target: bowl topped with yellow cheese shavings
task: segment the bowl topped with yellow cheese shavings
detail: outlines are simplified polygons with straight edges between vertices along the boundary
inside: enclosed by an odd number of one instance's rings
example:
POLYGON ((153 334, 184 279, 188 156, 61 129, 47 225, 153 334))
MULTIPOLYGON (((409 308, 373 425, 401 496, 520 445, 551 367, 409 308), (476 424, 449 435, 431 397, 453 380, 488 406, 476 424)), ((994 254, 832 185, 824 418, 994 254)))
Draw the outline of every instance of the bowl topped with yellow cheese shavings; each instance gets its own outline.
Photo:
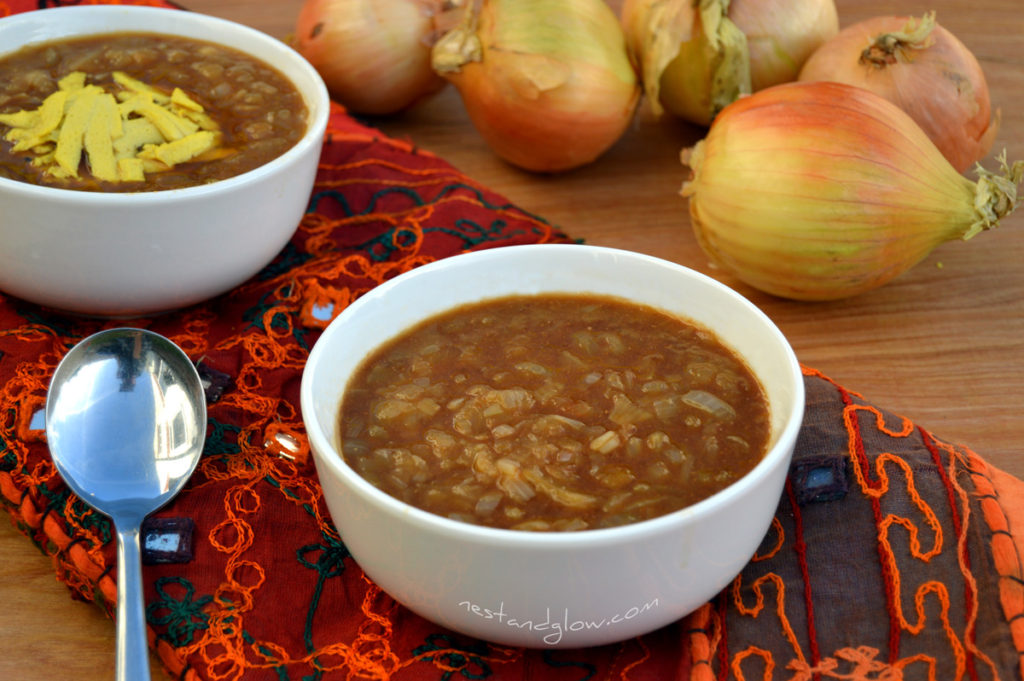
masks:
POLYGON ((113 72, 113 81, 124 88, 113 94, 98 85, 86 84, 87 73, 75 71, 57 81, 57 90, 45 98, 38 108, 0 114, 0 125, 10 128, 4 138, 11 143, 10 154, 27 154, 27 162, 41 170, 44 177, 59 181, 79 177, 84 162, 87 173, 102 182, 145 182, 146 174, 164 172, 182 163, 212 161, 229 152, 221 145, 220 126, 205 112, 203 107, 177 86, 169 96, 120 71, 113 72))
POLYGON ((326 88, 316 71, 289 46, 256 30, 222 19, 171 9, 103 5, 58 7, 0 19, 0 205, 0 291, 32 302, 75 313, 105 316, 139 316, 181 307, 223 293, 256 273, 280 251, 298 226, 312 190, 330 106, 326 88))
POLYGON ((124 32, 34 43, 0 59, 0 177, 65 188, 130 192, 177 188, 221 180, 258 167, 293 147, 305 132, 307 113, 302 95, 284 75, 264 61, 219 44, 177 36, 139 32, 124 32))

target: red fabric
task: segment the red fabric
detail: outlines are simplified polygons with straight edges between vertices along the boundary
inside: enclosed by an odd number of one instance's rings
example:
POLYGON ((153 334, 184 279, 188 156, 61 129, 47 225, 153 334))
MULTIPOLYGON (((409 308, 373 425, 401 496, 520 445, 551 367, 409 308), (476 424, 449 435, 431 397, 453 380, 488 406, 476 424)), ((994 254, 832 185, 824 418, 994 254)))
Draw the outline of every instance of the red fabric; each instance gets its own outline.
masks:
MULTIPOLYGON (((173 677, 197 680, 466 679, 968 679, 1019 678, 1024 644, 1021 553, 1022 483, 986 465, 968 449, 949 445, 807 368, 808 407, 787 488, 770 532, 754 560, 719 597, 682 621, 641 638, 590 650, 532 651, 497 646, 442 630, 400 607, 361 574, 329 520, 309 454, 297 403, 302 365, 326 321, 318 312, 328 308, 335 314, 374 285, 420 264, 468 250, 513 244, 568 240, 549 224, 466 177, 442 160, 357 123, 338 108, 333 113, 310 208, 289 245, 260 275, 215 300, 167 315, 132 322, 172 338, 210 375, 224 379, 224 393, 209 405, 209 430, 203 460, 185 491, 157 515, 195 521, 193 560, 144 567, 151 642, 173 677)), ((49 459, 39 418, 52 369, 75 341, 103 328, 125 324, 70 317, 0 294, 0 499, 20 529, 48 555, 74 595, 112 612, 115 597, 111 525, 68 492, 49 459)), ((24 0, 0 0, 0 16, 39 6, 24 0)))

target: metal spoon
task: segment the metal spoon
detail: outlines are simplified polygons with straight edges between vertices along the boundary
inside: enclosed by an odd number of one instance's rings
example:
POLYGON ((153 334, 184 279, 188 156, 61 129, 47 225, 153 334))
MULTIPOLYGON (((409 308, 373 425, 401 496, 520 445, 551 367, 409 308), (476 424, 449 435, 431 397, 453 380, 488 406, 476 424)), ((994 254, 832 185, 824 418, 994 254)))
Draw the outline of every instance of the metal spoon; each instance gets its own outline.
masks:
POLYGON ((141 573, 140 533, 143 519, 177 494, 198 464, 206 432, 205 395, 195 367, 181 349, 163 336, 140 329, 122 328, 100 332, 81 341, 61 360, 52 377, 46 403, 46 436, 53 461, 66 483, 83 501, 111 518, 117 531, 117 633, 116 679, 136 681, 150 679, 141 573))

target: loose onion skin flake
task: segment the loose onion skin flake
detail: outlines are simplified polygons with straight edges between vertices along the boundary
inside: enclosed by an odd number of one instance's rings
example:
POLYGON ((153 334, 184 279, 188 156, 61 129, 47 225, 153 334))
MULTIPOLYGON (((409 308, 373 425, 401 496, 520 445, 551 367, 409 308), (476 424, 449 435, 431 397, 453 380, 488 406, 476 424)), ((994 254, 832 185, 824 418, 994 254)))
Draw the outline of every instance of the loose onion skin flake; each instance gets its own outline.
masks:
POLYGON ((709 125, 720 110, 739 97, 775 85, 794 80, 807 57, 823 42, 839 31, 838 15, 834 0, 626 0, 622 3, 621 19, 632 56, 640 68, 645 93, 655 115, 665 111, 699 125, 709 125))
POLYGON ((741 359, 704 329, 650 308, 602 296, 549 294, 503 298, 457 308, 410 329, 369 356, 346 388, 340 412, 341 451, 348 464, 374 485, 408 504, 457 520, 501 528, 538 531, 571 531, 617 526, 659 516, 698 502, 743 476, 764 456, 769 434, 769 410, 761 386, 741 359))

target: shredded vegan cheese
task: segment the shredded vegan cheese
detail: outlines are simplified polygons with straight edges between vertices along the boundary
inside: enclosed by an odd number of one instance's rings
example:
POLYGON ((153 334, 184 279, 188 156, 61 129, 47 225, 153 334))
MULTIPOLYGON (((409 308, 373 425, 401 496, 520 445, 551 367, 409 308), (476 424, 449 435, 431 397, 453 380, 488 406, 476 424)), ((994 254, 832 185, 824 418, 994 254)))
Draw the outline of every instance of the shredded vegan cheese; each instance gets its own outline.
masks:
POLYGON ((203 107, 179 88, 168 94, 120 72, 113 73, 114 83, 121 88, 109 93, 98 85, 87 84, 84 72, 74 72, 58 81, 58 90, 46 97, 37 109, 0 114, 0 124, 9 127, 5 139, 13 144, 12 151, 33 153, 32 163, 54 178, 78 178, 84 159, 90 173, 97 179, 108 182, 143 181, 146 173, 158 173, 188 161, 220 158, 231 152, 222 147, 219 126, 205 112, 203 107))

